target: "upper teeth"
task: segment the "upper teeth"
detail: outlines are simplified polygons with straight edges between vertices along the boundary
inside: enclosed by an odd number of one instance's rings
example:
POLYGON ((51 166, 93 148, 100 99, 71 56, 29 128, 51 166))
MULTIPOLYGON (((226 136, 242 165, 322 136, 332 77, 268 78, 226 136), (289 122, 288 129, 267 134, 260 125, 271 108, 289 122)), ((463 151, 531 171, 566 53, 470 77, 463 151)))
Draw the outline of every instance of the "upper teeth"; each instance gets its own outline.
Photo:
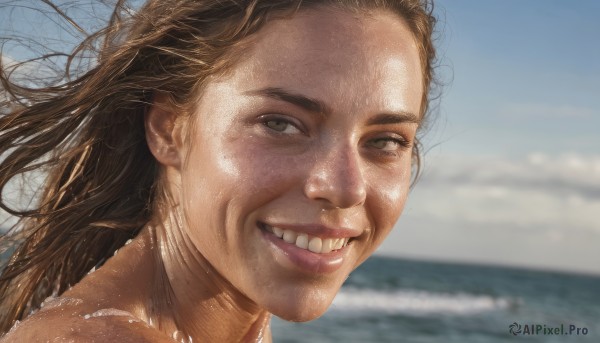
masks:
POLYGON ((298 247, 316 253, 328 253, 334 250, 338 250, 347 245, 349 238, 322 238, 308 235, 304 233, 298 233, 291 230, 286 230, 273 226, 265 225, 268 231, 272 232, 276 236, 283 239, 286 243, 294 244, 298 247))

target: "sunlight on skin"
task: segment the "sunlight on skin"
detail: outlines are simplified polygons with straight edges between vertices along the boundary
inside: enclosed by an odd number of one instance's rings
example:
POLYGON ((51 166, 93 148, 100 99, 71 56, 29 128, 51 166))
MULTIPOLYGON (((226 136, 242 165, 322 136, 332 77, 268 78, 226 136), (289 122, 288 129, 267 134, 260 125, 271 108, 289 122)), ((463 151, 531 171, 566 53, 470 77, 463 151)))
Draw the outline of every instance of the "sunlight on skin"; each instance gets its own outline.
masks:
MULTIPOLYGON (((188 142, 182 136, 187 123, 177 119, 175 113, 154 105, 146 117, 147 138, 151 151, 165 169, 166 184, 175 204, 167 211, 158 214, 131 244, 64 295, 84 300, 73 313, 88 314, 107 307, 126 311, 143 321, 132 325, 130 329, 159 341, 148 329, 153 326, 171 338, 171 333, 194 337, 194 342, 270 341, 269 317, 271 313, 288 320, 307 321, 323 315, 349 273, 372 254, 388 234, 401 213, 408 193, 411 173, 411 146, 417 130, 423 90, 419 57, 410 29, 398 17, 383 11, 364 16, 324 8, 304 11, 289 19, 271 21, 253 37, 251 48, 229 74, 212 78, 200 96, 188 142), (319 238, 319 248, 329 237, 350 239, 348 246, 326 253, 315 253, 288 243, 273 235, 273 226, 319 238), (318 104, 328 113, 315 113, 318 104)), ((121 321, 127 317, 109 316, 92 320, 121 321)))

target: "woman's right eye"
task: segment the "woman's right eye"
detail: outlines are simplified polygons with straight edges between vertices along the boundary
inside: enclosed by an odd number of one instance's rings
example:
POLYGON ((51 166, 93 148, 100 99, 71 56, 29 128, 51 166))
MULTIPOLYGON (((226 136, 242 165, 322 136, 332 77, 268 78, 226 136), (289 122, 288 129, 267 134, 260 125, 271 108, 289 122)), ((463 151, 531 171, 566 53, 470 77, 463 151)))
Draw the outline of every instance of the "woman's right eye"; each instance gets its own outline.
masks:
POLYGON ((284 132, 288 127, 290 124, 284 121, 280 120, 270 120, 265 123, 265 125, 269 128, 279 132, 284 132))
POLYGON ((302 132, 297 126, 297 125, 288 120, 280 118, 274 118, 265 118, 262 122, 263 125, 269 129, 278 133, 287 134, 297 134, 302 132))

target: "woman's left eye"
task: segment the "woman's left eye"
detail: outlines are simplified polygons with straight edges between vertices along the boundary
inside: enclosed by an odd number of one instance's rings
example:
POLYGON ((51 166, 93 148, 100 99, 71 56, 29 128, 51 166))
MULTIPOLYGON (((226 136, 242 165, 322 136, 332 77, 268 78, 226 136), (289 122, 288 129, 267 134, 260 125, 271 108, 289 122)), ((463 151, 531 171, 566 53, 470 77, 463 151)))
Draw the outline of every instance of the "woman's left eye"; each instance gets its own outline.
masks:
POLYGON ((392 153, 400 149, 407 148, 411 145, 407 140, 400 138, 386 137, 384 138, 378 138, 371 141, 369 145, 383 152, 390 152, 392 153))

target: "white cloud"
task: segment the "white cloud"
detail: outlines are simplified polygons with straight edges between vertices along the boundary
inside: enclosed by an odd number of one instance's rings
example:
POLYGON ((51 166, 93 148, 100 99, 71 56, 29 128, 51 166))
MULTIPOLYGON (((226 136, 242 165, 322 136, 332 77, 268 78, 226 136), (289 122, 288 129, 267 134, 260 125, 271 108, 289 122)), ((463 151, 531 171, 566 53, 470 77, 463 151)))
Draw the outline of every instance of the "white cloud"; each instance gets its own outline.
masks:
POLYGON ((600 234, 600 221, 597 216, 600 211, 600 156, 589 156, 573 154, 554 156, 534 153, 520 160, 494 157, 450 156, 431 161, 426 174, 413 192, 414 208, 412 214, 416 216, 431 216, 450 221, 476 223, 481 224, 482 228, 491 223, 502 224, 515 228, 541 230, 545 227, 549 230, 589 230, 600 234))

